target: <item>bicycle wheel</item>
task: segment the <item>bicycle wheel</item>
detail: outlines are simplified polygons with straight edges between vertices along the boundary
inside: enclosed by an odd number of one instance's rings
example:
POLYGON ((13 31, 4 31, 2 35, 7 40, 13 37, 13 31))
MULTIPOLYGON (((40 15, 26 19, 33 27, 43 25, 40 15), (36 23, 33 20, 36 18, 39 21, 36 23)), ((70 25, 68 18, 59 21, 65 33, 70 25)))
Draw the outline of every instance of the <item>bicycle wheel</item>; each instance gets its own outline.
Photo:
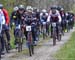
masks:
POLYGON ((58 41, 61 41, 62 32, 61 34, 62 29, 59 25, 58 28, 58 34, 57 38, 58 36, 58 41))
POLYGON ((21 52, 20 45, 21 45, 20 40, 19 38, 18 41, 18 52, 21 52))
POLYGON ((34 45, 29 45, 29 54, 31 57, 33 53, 34 55, 34 45))
POLYGON ((22 50, 22 42, 23 40, 21 36, 18 40, 18 52, 21 52, 22 50))
POLYGON ((32 36, 31 32, 28 32, 28 36, 27 34, 28 39, 28 43, 29 55, 32 56, 33 51, 34 51, 32 47, 33 43, 32 45, 32 36))
POLYGON ((31 45, 28 46, 29 50, 29 55, 32 56, 31 45))
POLYGON ((18 52, 21 52, 22 50, 22 46, 23 42, 22 33, 20 29, 18 39, 18 52))
POLYGON ((32 53, 33 55, 34 53, 34 45, 31 45, 32 53))
POLYGON ((46 35, 46 29, 43 28, 43 38, 44 40, 47 36, 46 35))
POLYGON ((61 41, 61 34, 59 34, 58 37, 58 41, 61 41))
POLYGON ((23 39, 21 37, 21 45, 20 46, 22 52, 22 49, 23 39))
POLYGON ((53 28, 53 46, 57 45, 56 44, 56 30, 57 29, 53 28))

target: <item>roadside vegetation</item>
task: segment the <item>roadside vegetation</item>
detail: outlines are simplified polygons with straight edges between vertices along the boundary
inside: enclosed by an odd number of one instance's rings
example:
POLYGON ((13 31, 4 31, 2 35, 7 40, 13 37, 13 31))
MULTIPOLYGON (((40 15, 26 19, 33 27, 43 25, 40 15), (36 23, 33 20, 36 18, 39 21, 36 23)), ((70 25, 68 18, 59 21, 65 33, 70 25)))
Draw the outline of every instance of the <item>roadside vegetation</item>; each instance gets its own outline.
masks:
POLYGON ((55 55, 56 59, 59 60, 75 60, 75 33, 74 31, 71 37, 67 43, 59 50, 61 51, 58 51, 55 55))

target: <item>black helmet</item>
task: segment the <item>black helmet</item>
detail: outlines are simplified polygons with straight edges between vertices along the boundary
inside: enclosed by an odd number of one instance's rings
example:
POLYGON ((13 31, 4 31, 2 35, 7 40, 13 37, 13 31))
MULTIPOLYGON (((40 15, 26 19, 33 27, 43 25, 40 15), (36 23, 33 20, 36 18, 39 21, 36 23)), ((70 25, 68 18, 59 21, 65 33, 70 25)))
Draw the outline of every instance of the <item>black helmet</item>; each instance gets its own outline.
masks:
POLYGON ((24 10, 25 9, 24 5, 19 5, 19 10, 24 10))
POLYGON ((56 7, 55 5, 50 8, 52 9, 57 9, 57 5, 56 7))
POLYGON ((0 9, 4 8, 3 7, 3 4, 0 4, 0 9))
POLYGON ((58 10, 60 11, 62 8, 61 6, 58 6, 57 9, 58 10))

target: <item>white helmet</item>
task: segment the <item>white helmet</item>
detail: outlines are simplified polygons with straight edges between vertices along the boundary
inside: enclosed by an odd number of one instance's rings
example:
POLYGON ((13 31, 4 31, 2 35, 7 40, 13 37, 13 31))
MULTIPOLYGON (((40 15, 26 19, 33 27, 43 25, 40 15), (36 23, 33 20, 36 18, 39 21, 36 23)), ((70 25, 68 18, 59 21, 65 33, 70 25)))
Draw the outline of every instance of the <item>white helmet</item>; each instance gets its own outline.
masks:
POLYGON ((13 10, 16 11, 19 9, 17 6, 16 7, 15 6, 13 10))
POLYGON ((26 10, 30 12, 34 11, 33 10, 33 8, 31 6, 27 6, 26 10))
POLYGON ((48 10, 44 9, 43 8, 42 13, 46 13, 47 11, 48 10))
POLYGON ((61 11, 65 10, 63 9, 65 8, 61 8, 61 11))

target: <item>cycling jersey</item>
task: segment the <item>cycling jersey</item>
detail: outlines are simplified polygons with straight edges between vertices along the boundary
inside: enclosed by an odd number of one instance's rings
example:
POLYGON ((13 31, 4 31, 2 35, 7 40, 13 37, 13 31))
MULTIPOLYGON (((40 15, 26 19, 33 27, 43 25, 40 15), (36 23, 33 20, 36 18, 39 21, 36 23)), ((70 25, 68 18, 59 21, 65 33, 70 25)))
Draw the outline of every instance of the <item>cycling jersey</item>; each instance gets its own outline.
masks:
POLYGON ((48 22, 52 22, 50 21, 55 22, 61 22, 61 18, 60 14, 58 10, 57 9, 55 15, 54 13, 53 15, 51 10, 48 16, 47 21, 48 22))
POLYGON ((47 21, 48 13, 40 13, 40 18, 41 22, 46 22, 47 21))
POLYGON ((9 26, 10 20, 7 10, 3 8, 2 10, 4 14, 7 26, 8 24, 9 26))
POLYGON ((66 18, 65 12, 61 11, 60 12, 60 13, 62 20, 65 20, 66 18))
POLYGON ((5 17, 3 12, 0 8, 0 24, 5 24, 5 17))

